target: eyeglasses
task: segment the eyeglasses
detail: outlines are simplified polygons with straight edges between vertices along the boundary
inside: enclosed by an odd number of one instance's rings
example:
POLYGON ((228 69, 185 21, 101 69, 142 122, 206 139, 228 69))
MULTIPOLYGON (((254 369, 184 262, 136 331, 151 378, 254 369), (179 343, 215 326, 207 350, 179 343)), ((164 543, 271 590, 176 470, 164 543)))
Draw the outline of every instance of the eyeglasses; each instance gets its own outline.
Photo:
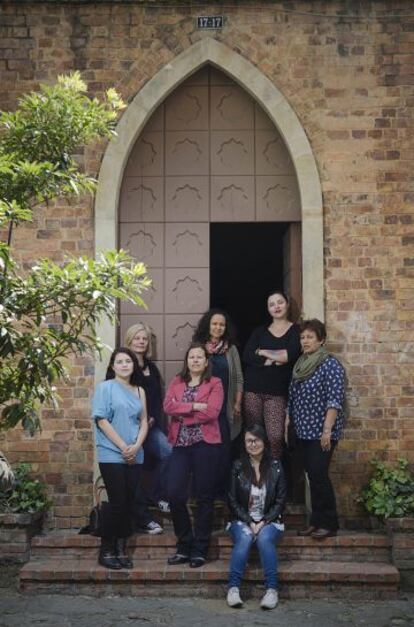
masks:
POLYGON ((246 439, 245 442, 246 446, 255 446, 260 444, 261 442, 261 440, 257 439, 246 439))

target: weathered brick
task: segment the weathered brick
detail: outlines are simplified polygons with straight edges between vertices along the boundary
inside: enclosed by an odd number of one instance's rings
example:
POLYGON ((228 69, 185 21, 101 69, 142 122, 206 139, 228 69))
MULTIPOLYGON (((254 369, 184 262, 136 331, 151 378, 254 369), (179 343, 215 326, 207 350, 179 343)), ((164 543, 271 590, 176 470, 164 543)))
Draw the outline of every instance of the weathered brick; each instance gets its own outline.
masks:
MULTIPOLYGON (((413 360, 409 343, 414 321, 412 296, 407 293, 413 276, 412 234, 414 193, 413 177, 413 52, 412 25, 401 17, 389 23, 374 18, 364 21, 364 7, 360 21, 327 19, 313 23, 299 15, 279 14, 271 3, 261 6, 259 11, 239 2, 236 8, 227 7, 228 19, 222 32, 210 34, 254 64, 282 92, 297 115, 310 142, 320 175, 324 207, 326 320, 332 343, 347 366, 351 404, 346 439, 334 455, 333 470, 340 469, 346 489, 358 491, 360 479, 369 471, 368 461, 377 454, 393 460, 402 452, 414 462, 414 442, 410 431, 412 420, 412 382, 405 377, 413 360)), ((37 87, 37 81, 54 82, 58 74, 80 68, 93 96, 115 84, 128 103, 161 68, 202 36, 194 30, 194 14, 172 7, 163 9, 131 3, 116 7, 116 3, 84 3, 80 6, 65 5, 65 10, 24 2, 11 13, 1 11, 0 64, 0 108, 14 108, 23 92, 37 87)), ((89 404, 95 368, 89 359, 73 359, 72 382, 61 389, 62 405, 61 411, 43 410, 43 431, 38 440, 26 441, 18 428, 2 439, 2 447, 12 461, 30 460, 41 475, 50 477, 55 499, 54 518, 57 527, 71 526, 80 508, 89 509, 64 492, 69 486, 89 490, 93 471, 86 466, 93 454, 89 404), (62 479, 69 466, 75 475, 70 482, 62 479)), ((94 254, 93 200, 81 197, 69 203, 63 200, 36 209, 36 224, 15 230, 15 252, 24 266, 29 267, 37 256, 45 254, 61 262, 65 253, 94 254)), ((80 152, 80 161, 97 176, 105 148, 104 144, 80 152)), ((359 518, 361 513, 347 493, 339 492, 340 513, 359 518)), ((338 4, 332 0, 318 5, 318 11, 334 16, 338 4)), ((384 0, 384 11, 392 10, 393 1, 384 0)))

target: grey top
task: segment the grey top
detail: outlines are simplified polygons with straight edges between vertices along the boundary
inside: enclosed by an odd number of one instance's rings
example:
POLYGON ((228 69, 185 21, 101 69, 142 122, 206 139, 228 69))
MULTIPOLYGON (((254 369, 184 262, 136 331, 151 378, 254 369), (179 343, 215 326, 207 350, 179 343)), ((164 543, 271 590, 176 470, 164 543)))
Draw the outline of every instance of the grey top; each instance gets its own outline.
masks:
POLYGON ((231 432, 231 439, 235 439, 239 434, 241 430, 242 422, 241 417, 234 417, 233 410, 237 392, 243 392, 243 387, 244 383, 240 357, 236 346, 232 345, 226 353, 229 371, 229 381, 227 395, 227 417, 230 422, 231 432))

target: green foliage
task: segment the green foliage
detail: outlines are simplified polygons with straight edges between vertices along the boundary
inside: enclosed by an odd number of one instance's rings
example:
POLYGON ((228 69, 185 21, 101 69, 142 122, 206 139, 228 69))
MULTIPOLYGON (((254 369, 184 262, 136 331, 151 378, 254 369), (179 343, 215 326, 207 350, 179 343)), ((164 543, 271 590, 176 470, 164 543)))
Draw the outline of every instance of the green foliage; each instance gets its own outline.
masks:
POLYGON ((410 469, 407 459, 399 458, 395 467, 375 459, 371 462, 374 468, 374 473, 369 483, 362 491, 362 496, 358 498, 358 502, 362 503, 368 512, 382 519, 386 519, 392 517, 405 517, 414 515, 414 474, 410 469))
POLYGON ((24 273, 13 259, 11 244, 13 227, 33 219, 33 207, 39 202, 61 195, 79 194, 95 189, 95 180, 80 171, 76 156, 86 143, 113 135, 118 111, 125 106, 113 88, 108 91, 103 102, 87 97, 85 84, 76 72, 66 77, 59 77, 57 85, 43 86, 39 92, 23 96, 16 112, 0 112, 0 228, 8 228, 7 242, 0 242, 0 429, 10 429, 22 421, 23 427, 33 432, 40 427, 39 408, 45 401, 56 407, 58 402, 55 383, 68 376, 66 359, 70 354, 83 355, 87 352, 101 351, 103 345, 94 328, 105 315, 115 324, 116 318, 115 299, 128 300, 138 306, 145 306, 140 294, 151 284, 144 265, 136 262, 124 251, 109 251, 94 260, 86 258, 67 258, 61 267, 47 258, 34 262, 30 270, 24 273))
POLYGON ((22 219, 16 209, 30 210, 34 202, 41 202, 59 195, 73 195, 93 191, 95 181, 80 170, 75 156, 83 146, 93 141, 113 135, 118 113, 125 105, 114 89, 109 89, 102 103, 97 98, 91 99, 86 95, 86 85, 81 79, 79 72, 75 72, 67 76, 60 76, 56 85, 51 86, 43 85, 40 90, 23 96, 15 112, 0 112, 0 185, 2 205, 14 204, 14 214, 11 218, 12 223, 18 224, 22 219))
POLYGON ((30 475, 30 464, 21 463, 14 469, 15 479, 15 484, 10 490, 0 490, 0 511, 18 513, 34 513, 47 511, 51 507, 51 502, 47 497, 45 485, 37 479, 33 479, 30 475))

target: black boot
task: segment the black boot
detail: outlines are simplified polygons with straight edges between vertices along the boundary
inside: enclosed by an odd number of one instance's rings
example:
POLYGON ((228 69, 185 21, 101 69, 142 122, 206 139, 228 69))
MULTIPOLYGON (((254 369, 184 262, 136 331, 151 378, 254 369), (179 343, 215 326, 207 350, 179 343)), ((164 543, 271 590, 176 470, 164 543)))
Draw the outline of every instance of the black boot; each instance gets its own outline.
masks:
POLYGON ((122 568, 120 561, 116 557, 114 549, 114 541, 102 538, 101 543, 98 560, 99 564, 106 568, 111 569, 118 570, 122 568))
POLYGON ((115 554, 122 568, 125 568, 129 569, 133 568, 133 564, 131 560, 128 556, 126 552, 126 538, 117 538, 115 541, 115 554))

